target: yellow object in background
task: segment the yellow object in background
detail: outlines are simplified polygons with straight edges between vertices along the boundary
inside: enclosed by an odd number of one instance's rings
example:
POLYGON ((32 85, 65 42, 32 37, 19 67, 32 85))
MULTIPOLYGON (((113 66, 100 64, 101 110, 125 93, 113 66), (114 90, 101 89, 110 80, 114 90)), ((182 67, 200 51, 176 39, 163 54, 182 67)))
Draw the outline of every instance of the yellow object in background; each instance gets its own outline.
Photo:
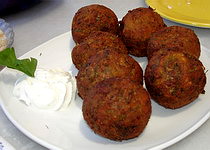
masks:
POLYGON ((210 1, 208 0, 146 0, 147 5, 154 9, 158 13, 163 17, 172 21, 178 22, 184 24, 194 26, 208 28, 210 28, 210 1))

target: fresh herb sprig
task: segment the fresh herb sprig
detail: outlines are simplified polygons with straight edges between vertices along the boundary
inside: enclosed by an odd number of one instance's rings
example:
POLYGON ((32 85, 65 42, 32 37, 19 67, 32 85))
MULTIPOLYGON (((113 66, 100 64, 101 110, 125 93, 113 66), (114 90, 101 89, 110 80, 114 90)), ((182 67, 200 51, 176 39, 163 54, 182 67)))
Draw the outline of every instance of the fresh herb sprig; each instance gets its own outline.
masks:
POLYGON ((4 50, 0 52, 0 65, 5 66, 7 66, 9 68, 15 69, 20 71, 24 73, 29 76, 34 77, 34 73, 36 69, 37 65, 37 60, 35 58, 25 59, 21 59, 21 60, 16 57, 14 48, 8 48, 4 49, 4 50))

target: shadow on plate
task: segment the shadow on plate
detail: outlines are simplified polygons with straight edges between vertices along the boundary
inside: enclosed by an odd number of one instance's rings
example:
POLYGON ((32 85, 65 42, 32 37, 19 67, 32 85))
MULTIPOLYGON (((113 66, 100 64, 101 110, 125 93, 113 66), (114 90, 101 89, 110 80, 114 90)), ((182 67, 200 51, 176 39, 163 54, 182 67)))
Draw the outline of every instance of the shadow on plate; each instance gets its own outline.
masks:
POLYGON ((0 81, 6 84, 10 85, 14 85, 14 84, 19 77, 20 79, 21 74, 12 71, 11 72, 9 68, 5 68, 5 69, 9 69, 6 71, 4 70, 1 71, 0 76, 0 81), (9 73, 8 71, 9 70, 9 73))
POLYGON ((165 108, 162 106, 158 104, 153 100, 151 100, 152 102, 152 116, 164 117, 168 117, 171 116, 176 115, 185 111, 188 109, 189 109, 193 106, 191 105, 196 105, 196 103, 202 99, 198 98, 196 100, 189 104, 183 107, 176 109, 169 109, 165 108))
MULTIPOLYGON (((93 132, 86 123, 85 120, 81 119, 79 126, 80 126, 80 130, 84 137, 86 138, 90 141, 91 141, 95 143, 106 144, 107 147, 109 144, 112 145, 121 145, 133 142, 137 140, 139 138, 137 137, 138 138, 128 139, 130 140, 116 141, 110 140, 99 135, 93 132)), ((143 131, 142 135, 144 133, 143 131)), ((142 136, 141 134, 140 136, 142 136)))

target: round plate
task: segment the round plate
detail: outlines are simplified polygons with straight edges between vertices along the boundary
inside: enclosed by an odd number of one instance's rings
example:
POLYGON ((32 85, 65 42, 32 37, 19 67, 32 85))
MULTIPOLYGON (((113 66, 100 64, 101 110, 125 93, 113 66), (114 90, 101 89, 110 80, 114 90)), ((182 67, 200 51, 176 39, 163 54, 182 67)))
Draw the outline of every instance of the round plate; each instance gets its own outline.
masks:
MULTIPOLYGON (((29 137, 42 145, 50 149, 77 150, 85 149, 88 150, 132 150, 155 149, 159 149, 164 148, 182 139, 191 133, 207 120, 209 116, 210 104, 209 97, 210 99, 210 85, 208 81, 205 87, 206 93, 200 95, 198 99, 192 103, 180 109, 174 110, 166 109, 153 102, 152 103, 152 114, 150 120, 143 133, 137 138, 121 142, 117 142, 106 139, 95 134, 86 124, 83 118, 81 109, 82 101, 79 96, 70 104, 69 109, 62 111, 49 112, 41 110, 37 110, 27 106, 15 98, 12 94, 15 82, 21 75, 21 72, 6 68, 0 72, 0 103, 6 115, 16 127, 29 137)), ((67 71, 71 71, 73 75, 76 75, 78 71, 72 63, 71 56, 71 51, 75 44, 74 43, 71 37, 71 33, 66 33, 47 42, 27 53, 21 58, 30 57, 34 57, 38 59, 38 67, 47 68, 61 68, 67 71)), ((207 70, 210 70, 210 62, 209 64, 210 54, 205 47, 202 47, 201 59, 207 70)), ((144 69, 147 64, 146 58, 135 58, 144 69)), ((209 72, 206 73, 208 80, 210 77, 209 72)))
POLYGON ((208 0, 146 0, 147 5, 154 9, 158 13, 163 17, 172 21, 173 21, 184 24, 193 26, 206 28, 210 28, 210 1, 208 0))

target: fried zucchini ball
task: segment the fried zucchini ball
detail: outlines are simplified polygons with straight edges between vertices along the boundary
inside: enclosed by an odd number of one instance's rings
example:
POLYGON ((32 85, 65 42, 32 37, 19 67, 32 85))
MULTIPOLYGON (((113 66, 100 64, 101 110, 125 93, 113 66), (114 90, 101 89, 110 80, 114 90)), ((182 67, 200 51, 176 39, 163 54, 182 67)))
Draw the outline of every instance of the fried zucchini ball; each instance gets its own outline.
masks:
POLYGON ((83 103, 82 112, 83 110, 83 116, 85 120, 89 126, 95 133, 112 140, 120 141, 129 139, 134 138, 138 136, 142 133, 146 126, 148 122, 151 115, 151 103, 150 98, 148 92, 144 89, 142 85, 136 84, 128 79, 118 78, 110 78, 100 82, 94 87, 90 91, 88 95, 85 99, 83 103))
POLYGON ((135 56, 140 57, 146 56, 147 52, 146 51, 148 41, 151 35, 155 32, 161 29, 166 26, 163 21, 163 20, 160 15, 153 11, 153 9, 149 8, 137 8, 132 10, 131 10, 125 15, 120 23, 120 35, 122 38, 124 42, 127 47, 130 54, 135 56))
POLYGON ((152 35, 148 42, 147 52, 147 56, 149 60, 150 59, 155 51, 157 51, 162 48, 174 49, 179 50, 183 52, 188 53, 196 57, 197 58, 199 58, 200 54, 200 43, 198 38, 194 31, 188 28, 183 27, 179 26, 171 26, 162 29, 153 34, 152 35))
POLYGON ((145 81, 146 87, 151 96, 151 98, 159 104, 167 108, 174 109, 182 107, 192 102, 197 98, 198 98, 199 94, 204 92, 204 87, 206 83, 206 76, 204 72, 204 67, 202 63, 195 57, 186 53, 170 50, 162 49, 154 53, 149 62, 146 68, 145 75, 145 81))
POLYGON ((111 33, 99 31, 97 31, 92 33, 83 41, 83 42, 75 46, 72 51, 72 58, 74 65, 75 63, 76 68, 80 70, 82 67, 86 66, 87 62, 90 58, 91 57, 95 55, 98 51, 108 49, 121 53, 126 54, 128 54, 127 48, 119 37, 111 33))
POLYGON ((128 78, 132 81, 137 83, 138 84, 143 84, 143 73, 142 69, 138 63, 133 58, 128 55, 115 52, 116 51, 106 50, 102 50, 104 51, 100 51, 94 56, 93 56, 89 59, 87 67, 80 69, 76 78, 77 80, 77 85, 79 94, 82 99, 84 99, 88 93, 90 88, 94 86, 99 82, 105 79, 113 77, 121 77, 128 78))
POLYGON ((94 4, 93 5, 89 5, 81 8, 77 11, 73 18, 71 31, 72 29, 72 34, 73 38, 76 43, 81 43, 91 32, 96 31, 100 31, 109 32, 115 34, 117 34, 118 30, 118 26, 119 26, 117 17, 114 12, 110 9, 102 5, 94 4))

